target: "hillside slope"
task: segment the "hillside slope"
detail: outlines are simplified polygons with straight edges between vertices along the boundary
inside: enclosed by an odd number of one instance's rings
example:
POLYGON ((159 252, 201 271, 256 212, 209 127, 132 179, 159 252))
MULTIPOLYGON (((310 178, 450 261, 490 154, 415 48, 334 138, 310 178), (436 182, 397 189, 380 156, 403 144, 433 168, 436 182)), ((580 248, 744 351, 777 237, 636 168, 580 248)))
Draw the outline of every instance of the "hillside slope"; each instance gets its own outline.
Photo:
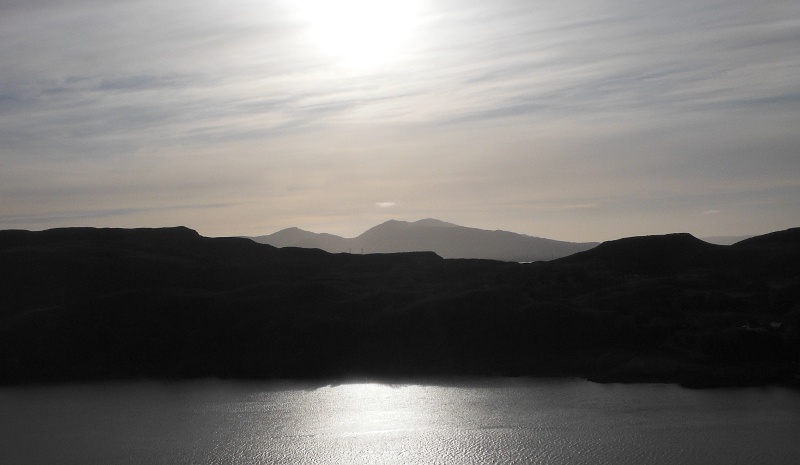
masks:
POLYGON ((387 254, 332 254, 316 249, 270 247, 242 238, 205 238, 186 228, 142 229, 133 230, 76 228, 45 231, 0 231, 0 383, 18 383, 108 379, 209 377, 272 378, 407 377, 461 375, 579 376, 602 381, 678 382, 694 386, 744 385, 794 382, 800 350, 800 267, 795 236, 767 237, 734 247, 711 246, 686 234, 622 239, 562 260, 525 264, 487 260, 446 260, 430 252, 387 254))

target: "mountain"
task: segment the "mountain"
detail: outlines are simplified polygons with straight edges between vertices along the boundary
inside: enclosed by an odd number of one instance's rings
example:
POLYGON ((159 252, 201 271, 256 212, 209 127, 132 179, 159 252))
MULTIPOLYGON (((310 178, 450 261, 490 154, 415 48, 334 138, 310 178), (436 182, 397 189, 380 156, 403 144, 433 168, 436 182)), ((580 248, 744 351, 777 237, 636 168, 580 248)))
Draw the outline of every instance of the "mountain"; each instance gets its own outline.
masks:
MULTIPOLYGON (((153 229, 111 229, 71 228, 42 231, 0 231, 0 384, 149 378, 172 379, 207 377, 247 379, 311 378, 327 382, 345 377, 395 379, 458 376, 576 376, 604 382, 675 382, 690 386, 797 384, 800 347, 800 228, 755 237, 732 246, 710 245, 688 234, 635 237, 606 242, 590 250, 555 260, 525 263, 490 260, 446 260, 432 252, 352 254, 293 247, 278 248, 243 238, 206 238, 185 227, 153 229)), ((365 239, 375 243, 421 225, 391 221, 365 232, 365 239)), ((461 231, 459 226, 425 220, 424 228, 461 231)))
POLYGON ((631 237, 604 242, 592 249, 559 259, 559 263, 580 263, 585 266, 592 266, 631 273, 660 274, 677 273, 700 269, 733 272, 752 272, 756 270, 763 275, 776 275, 797 272, 800 261, 800 228, 793 228, 742 240, 730 246, 711 244, 686 233, 631 237))
POLYGON ((714 262, 723 258, 729 249, 724 246, 713 245, 696 238, 687 232, 662 235, 632 237, 604 242, 592 249, 561 259, 562 262, 595 263, 603 267, 628 272, 656 273, 660 274, 701 267, 709 267, 714 262))
POLYGON ((344 238, 329 234, 318 234, 295 228, 288 228, 269 235, 251 238, 257 242, 278 247, 293 247, 316 248, 333 253, 349 252, 356 253, 390 253, 420 251, 432 251, 444 258, 473 258, 520 262, 546 260, 562 257, 594 247, 598 243, 575 243, 541 238, 499 230, 492 231, 466 227, 433 219, 425 219, 414 222, 391 220, 371 228, 355 238, 344 238))
POLYGON ((781 247, 779 248, 787 247, 796 250, 800 247, 800 227, 770 233, 746 239, 734 244, 737 247, 781 247))
POLYGON ((339 236, 325 233, 315 233, 303 230, 295 227, 291 227, 277 232, 271 235, 257 237, 252 239, 260 243, 271 245, 275 247, 290 247, 315 248, 335 253, 344 252, 353 246, 348 246, 348 240, 339 236))

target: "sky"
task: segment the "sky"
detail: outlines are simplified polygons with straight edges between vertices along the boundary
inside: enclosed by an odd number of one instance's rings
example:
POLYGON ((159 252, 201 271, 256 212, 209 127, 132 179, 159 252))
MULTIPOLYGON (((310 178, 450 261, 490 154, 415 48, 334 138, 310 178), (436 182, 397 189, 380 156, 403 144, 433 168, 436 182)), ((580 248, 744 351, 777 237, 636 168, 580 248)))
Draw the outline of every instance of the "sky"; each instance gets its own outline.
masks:
POLYGON ((572 241, 600 241, 638 235, 689 232, 699 237, 766 233, 800 225, 800 3, 796 0, 617 0, 613 1, 465 0, 170 0, 0 0, 0 229, 43 229, 74 226, 117 227, 188 226, 207 236, 256 236, 291 227, 352 237, 383 221, 434 218, 466 226, 572 241))

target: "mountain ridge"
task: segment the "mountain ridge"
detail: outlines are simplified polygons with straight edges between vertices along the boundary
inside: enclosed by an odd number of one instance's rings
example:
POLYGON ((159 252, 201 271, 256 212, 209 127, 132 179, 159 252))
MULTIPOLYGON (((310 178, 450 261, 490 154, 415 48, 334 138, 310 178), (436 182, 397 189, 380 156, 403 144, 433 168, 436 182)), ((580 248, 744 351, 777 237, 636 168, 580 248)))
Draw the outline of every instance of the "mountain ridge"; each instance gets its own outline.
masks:
POLYGON ((555 240, 500 230, 494 231, 462 226, 431 218, 411 222, 392 219, 372 227, 352 239, 325 233, 314 233, 294 227, 284 229, 269 235, 251 237, 253 241, 278 247, 292 247, 317 248, 333 253, 354 252, 359 253, 390 253, 420 251, 431 251, 445 258, 488 259, 519 262, 548 260, 566 256, 595 247, 599 243, 591 242, 581 243, 555 240))

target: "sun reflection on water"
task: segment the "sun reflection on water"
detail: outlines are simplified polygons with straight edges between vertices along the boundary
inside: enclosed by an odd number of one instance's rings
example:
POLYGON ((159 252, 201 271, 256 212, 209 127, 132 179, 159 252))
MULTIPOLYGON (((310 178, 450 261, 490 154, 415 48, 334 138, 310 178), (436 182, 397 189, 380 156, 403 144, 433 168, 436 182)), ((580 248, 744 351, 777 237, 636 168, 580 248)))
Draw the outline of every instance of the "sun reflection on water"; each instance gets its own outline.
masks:
POLYGON ((341 434, 353 436, 380 433, 399 433, 403 431, 418 430, 431 422, 432 406, 428 401, 429 396, 424 387, 412 385, 395 386, 375 383, 342 384, 341 385, 323 388, 319 392, 320 400, 325 406, 321 411, 320 425, 330 434, 341 434))

